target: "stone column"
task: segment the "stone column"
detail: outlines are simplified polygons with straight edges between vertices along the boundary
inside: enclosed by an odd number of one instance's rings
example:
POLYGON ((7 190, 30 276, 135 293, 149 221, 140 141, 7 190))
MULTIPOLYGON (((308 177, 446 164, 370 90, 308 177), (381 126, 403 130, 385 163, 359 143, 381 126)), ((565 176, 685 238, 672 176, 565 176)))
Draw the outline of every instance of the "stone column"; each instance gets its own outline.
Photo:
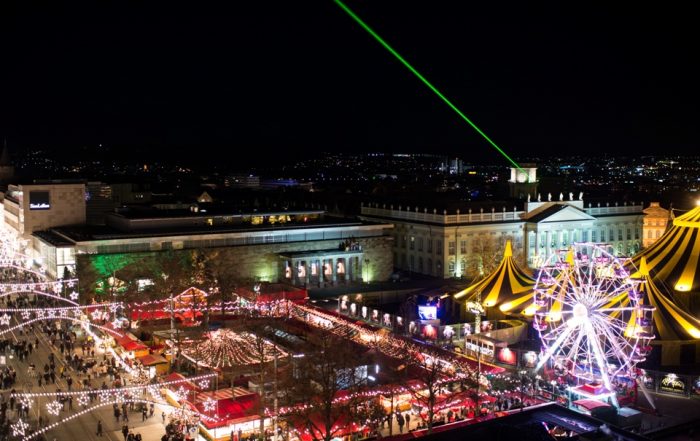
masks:
POLYGON ((563 242, 563 230, 558 230, 557 233, 557 248, 560 249, 562 248, 563 242))
POLYGON ((299 280, 298 269, 299 261, 294 259, 293 258, 291 267, 292 275, 292 281, 291 279, 293 285, 297 285, 299 284, 299 280))
POLYGON ((546 230, 546 238, 545 251, 547 259, 549 257, 551 253, 552 235, 552 231, 548 230, 547 232, 546 230))
POLYGON ((358 279, 360 282, 364 282, 363 265, 363 257, 361 254, 357 259, 357 264, 358 279))
POLYGON ((311 275, 311 261, 307 259, 304 263, 305 269, 305 282, 307 288, 310 285, 311 275))
POLYGON ((346 282, 354 282, 354 265, 355 257, 351 256, 346 258, 346 282))
POLYGON ((539 254, 540 243, 540 239, 539 230, 535 230, 535 251, 534 256, 538 256, 539 254))
POLYGON ((331 266, 332 272, 332 279, 331 279, 334 286, 337 282, 337 258, 333 257, 335 258, 330 259, 332 260, 331 266))

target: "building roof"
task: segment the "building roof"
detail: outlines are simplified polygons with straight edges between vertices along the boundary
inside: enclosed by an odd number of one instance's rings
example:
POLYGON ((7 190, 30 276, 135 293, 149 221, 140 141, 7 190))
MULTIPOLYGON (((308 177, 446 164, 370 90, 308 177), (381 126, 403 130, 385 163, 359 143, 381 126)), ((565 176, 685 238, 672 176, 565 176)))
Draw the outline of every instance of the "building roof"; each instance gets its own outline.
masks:
POLYGON ((599 439, 603 440, 614 439, 622 441, 645 441, 649 438, 619 428, 594 417, 571 410, 554 403, 548 403, 543 405, 531 407, 523 410, 512 411, 503 416, 486 420, 475 419, 471 421, 445 426, 438 426, 433 429, 433 433, 428 435, 424 432, 413 432, 388 439, 399 441, 408 440, 418 437, 426 441, 451 441, 460 439, 497 440, 540 441, 558 439, 599 439), (564 432, 573 432, 574 437, 556 437, 556 433, 564 432))
POLYGON ((457 299, 473 299, 477 293, 481 292, 482 305, 486 307, 508 306, 504 312, 532 298, 535 281, 531 275, 519 267, 514 260, 512 253, 511 241, 507 241, 501 263, 493 272, 478 282, 457 293, 453 297, 457 299))
POLYGON ((632 264, 639 269, 642 257, 646 259, 649 274, 657 285, 667 287, 669 292, 675 291, 681 293, 700 293, 700 287, 700 236, 700 205, 673 220, 672 226, 653 244, 632 258, 632 264))
POLYGON ((316 220, 303 223, 296 223, 290 222, 283 225, 273 225, 259 226, 244 224, 223 225, 217 226, 201 225, 138 229, 123 231, 109 226, 97 225, 85 225, 56 227, 48 231, 48 235, 44 231, 32 233, 52 244, 51 240, 63 240, 71 244, 76 242, 106 240, 157 237, 216 234, 275 231, 337 227, 352 227, 376 225, 382 225, 375 222, 362 221, 354 219, 340 218, 325 216, 323 220, 316 220))

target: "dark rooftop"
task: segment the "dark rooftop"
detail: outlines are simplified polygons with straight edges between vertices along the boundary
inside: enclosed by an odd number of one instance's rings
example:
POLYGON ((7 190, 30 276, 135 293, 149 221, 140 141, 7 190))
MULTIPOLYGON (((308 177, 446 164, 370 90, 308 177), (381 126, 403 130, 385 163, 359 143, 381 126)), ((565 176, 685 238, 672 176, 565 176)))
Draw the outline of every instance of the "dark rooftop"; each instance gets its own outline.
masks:
POLYGON ((282 224, 256 226, 247 224, 235 224, 216 226, 201 225, 165 227, 156 229, 151 228, 147 229, 124 231, 109 226, 91 225, 82 225, 57 227, 47 231, 34 232, 34 234, 49 241, 62 239, 70 244, 69 240, 77 242, 82 241, 120 239, 147 237, 159 237, 198 234, 219 234, 246 231, 250 232, 263 231, 275 231, 295 229, 310 229, 322 227, 362 225, 371 225, 375 223, 345 218, 333 217, 326 215, 323 220, 310 220, 306 222, 289 222, 282 224))

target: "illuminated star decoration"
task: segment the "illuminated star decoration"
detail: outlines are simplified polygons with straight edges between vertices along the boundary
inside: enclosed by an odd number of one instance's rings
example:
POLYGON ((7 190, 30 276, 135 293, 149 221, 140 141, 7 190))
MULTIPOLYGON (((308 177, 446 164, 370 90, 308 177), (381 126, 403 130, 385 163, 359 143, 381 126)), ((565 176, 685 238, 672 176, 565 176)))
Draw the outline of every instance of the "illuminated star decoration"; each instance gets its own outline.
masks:
POLYGON ((111 322, 112 326, 116 329, 120 329, 121 327, 121 321, 117 319, 115 319, 115 320, 111 322))
POLYGON ((59 317, 64 317, 64 319, 67 315, 68 311, 66 310, 60 310, 59 315, 61 316, 59 317))
POLYGON ((31 313, 32 312, 24 310, 26 311, 22 311, 21 314, 23 320, 29 320, 31 316, 31 313))
POLYGON ((210 380, 206 379, 199 381, 198 386, 202 389, 208 389, 210 385, 210 380))
POLYGON ((92 312, 91 315, 94 320, 98 320, 102 315, 102 313, 100 310, 96 310, 92 312))
POLYGON ((215 411, 216 409, 217 402, 211 399, 212 398, 207 398, 207 400, 203 402, 204 411, 208 413, 215 411))
POLYGON ((20 399, 20 404, 28 409, 31 409, 33 404, 33 400, 29 397, 25 396, 22 396, 20 399))
POLYGON ((0 325, 2 325, 9 326, 10 324, 11 316, 6 313, 5 313, 1 316, 0 317, 0 325))
POLYGON ((78 300, 79 296, 78 292, 74 291, 72 292, 71 292, 69 296, 71 300, 78 300))
POLYGON ((100 401, 102 402, 106 402, 110 400, 110 393, 106 391, 104 391, 100 393, 100 401))
POLYGON ((44 318, 45 314, 44 310, 39 310, 35 312, 37 313, 36 314, 38 319, 44 318))
POLYGON ((187 392, 182 385, 177 390, 175 394, 177 398, 175 398, 179 401, 187 398, 187 392))
POLYGON ((48 318, 54 318, 56 315, 56 311, 52 309, 51 309, 47 311, 47 314, 48 318))
POLYGON ((46 405, 47 411, 50 414, 55 415, 53 416, 58 416, 63 406, 60 402, 56 401, 52 401, 46 405))
POLYGON ((89 403, 89 396, 87 395, 79 395, 77 401, 80 406, 86 407, 89 403))
POLYGON ((26 423, 20 418, 15 424, 11 425, 11 427, 13 431, 13 436, 18 436, 24 437, 25 435, 25 431, 30 426, 26 423))

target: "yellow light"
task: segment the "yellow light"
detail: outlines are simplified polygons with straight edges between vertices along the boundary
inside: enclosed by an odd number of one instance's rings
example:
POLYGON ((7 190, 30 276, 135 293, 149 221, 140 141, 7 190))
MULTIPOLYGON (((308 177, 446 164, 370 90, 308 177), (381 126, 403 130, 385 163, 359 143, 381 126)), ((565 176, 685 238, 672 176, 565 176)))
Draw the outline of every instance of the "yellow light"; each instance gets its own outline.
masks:
POLYGON ((690 327, 686 329, 691 336, 696 339, 700 339, 700 332, 698 329, 691 327, 690 327))
POLYGON ((495 302, 491 301, 486 301, 488 302, 484 302, 484 306, 489 307, 490 307, 494 306, 495 302))
POLYGON ((512 302, 508 302, 503 304, 499 307, 500 311, 505 312, 509 311, 512 307, 512 302))
POLYGON ((690 290, 690 288, 688 285, 682 284, 678 284, 675 286, 675 290, 683 292, 686 292, 690 290))
POLYGON ((536 310, 536 305, 535 307, 534 305, 529 307, 524 310, 523 314, 527 316, 532 316, 535 314, 536 310))

